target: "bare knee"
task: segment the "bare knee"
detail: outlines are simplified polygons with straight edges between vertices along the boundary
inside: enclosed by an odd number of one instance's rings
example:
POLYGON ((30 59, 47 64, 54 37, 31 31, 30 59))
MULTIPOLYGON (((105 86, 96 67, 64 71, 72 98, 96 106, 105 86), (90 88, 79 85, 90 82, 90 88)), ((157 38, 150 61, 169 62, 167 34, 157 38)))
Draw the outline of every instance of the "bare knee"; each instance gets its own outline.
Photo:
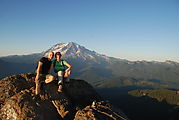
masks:
POLYGON ((55 78, 54 76, 49 76, 48 79, 45 80, 45 83, 49 83, 53 81, 55 78))

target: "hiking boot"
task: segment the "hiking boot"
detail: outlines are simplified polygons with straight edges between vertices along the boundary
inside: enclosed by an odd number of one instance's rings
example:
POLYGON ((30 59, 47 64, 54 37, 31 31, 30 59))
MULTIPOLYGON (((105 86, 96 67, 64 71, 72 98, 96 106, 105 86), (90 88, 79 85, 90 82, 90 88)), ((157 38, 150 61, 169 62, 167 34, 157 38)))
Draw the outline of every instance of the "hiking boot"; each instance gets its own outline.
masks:
POLYGON ((38 107, 39 105, 40 107, 41 101, 41 99, 39 94, 37 95, 36 95, 32 98, 38 107))
POLYGON ((69 77, 68 79, 67 77, 65 80, 66 83, 69 83, 70 81, 69 77))
POLYGON ((58 90, 58 92, 62 92, 62 87, 63 89, 62 85, 59 85, 58 90))
POLYGON ((35 95, 32 99, 35 101, 40 101, 41 99, 39 95, 35 95))

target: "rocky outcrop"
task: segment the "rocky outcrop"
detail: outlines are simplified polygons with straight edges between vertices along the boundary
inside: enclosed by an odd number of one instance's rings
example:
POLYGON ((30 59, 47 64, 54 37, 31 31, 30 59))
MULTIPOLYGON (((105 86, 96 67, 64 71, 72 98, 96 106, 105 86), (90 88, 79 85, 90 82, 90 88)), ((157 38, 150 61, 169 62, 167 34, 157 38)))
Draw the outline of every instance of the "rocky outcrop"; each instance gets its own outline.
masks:
POLYGON ((82 80, 71 79, 70 82, 66 83, 62 93, 57 92, 58 87, 56 81, 51 83, 42 85, 41 95, 37 99, 34 94, 35 84, 34 79, 35 75, 31 73, 26 74, 22 74, 10 76, 0 80, 0 119, 5 120, 126 120, 127 118, 121 111, 114 108, 109 104, 103 101, 102 99, 93 88, 90 84, 82 80))
POLYGON ((87 106, 83 109, 82 110, 78 110, 75 116, 75 119, 73 120, 89 120, 87 119, 94 120, 128 120, 124 114, 118 109, 117 111, 113 109, 117 109, 115 108, 114 108, 109 104, 105 103, 107 102, 101 101, 99 102, 93 102, 92 105, 87 106))

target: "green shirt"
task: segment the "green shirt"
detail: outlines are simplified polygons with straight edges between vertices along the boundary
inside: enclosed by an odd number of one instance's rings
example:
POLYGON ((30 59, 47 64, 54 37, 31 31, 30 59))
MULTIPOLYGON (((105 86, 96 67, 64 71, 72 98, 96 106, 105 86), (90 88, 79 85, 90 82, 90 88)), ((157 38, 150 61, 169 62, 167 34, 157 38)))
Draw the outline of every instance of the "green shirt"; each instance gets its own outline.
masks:
POLYGON ((57 73, 59 71, 65 71, 65 65, 68 63, 64 60, 59 60, 61 61, 53 60, 52 63, 54 66, 54 72, 57 73))

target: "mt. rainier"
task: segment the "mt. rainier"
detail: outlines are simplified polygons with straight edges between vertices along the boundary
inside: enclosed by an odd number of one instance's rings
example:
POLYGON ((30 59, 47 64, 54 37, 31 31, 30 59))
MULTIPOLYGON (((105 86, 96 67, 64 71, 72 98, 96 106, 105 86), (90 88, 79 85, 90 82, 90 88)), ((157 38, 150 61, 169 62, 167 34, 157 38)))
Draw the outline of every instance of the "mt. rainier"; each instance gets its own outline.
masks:
POLYGON ((108 62, 108 63, 113 61, 117 59, 110 57, 100 54, 96 53, 95 51, 91 51, 82 46, 79 45, 73 42, 68 42, 70 43, 63 43, 57 44, 52 47, 46 51, 45 50, 44 54, 46 57, 48 53, 52 51, 55 52, 61 52, 61 53, 64 59, 65 58, 69 58, 78 59, 84 61, 92 61, 96 63, 107 62, 108 62))

